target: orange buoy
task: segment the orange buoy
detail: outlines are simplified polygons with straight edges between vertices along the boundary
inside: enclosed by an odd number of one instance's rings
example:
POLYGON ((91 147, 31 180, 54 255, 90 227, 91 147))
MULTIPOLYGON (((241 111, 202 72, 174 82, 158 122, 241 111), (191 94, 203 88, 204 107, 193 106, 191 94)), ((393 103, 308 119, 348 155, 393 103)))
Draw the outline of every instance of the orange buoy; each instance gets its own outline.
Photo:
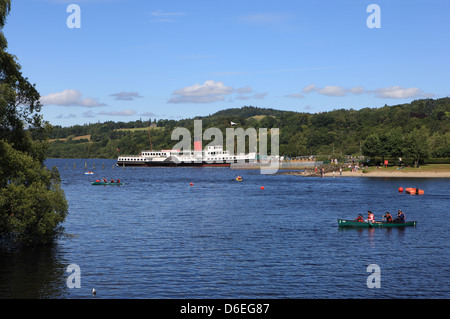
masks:
POLYGON ((399 187, 398 190, 399 192, 403 192, 403 187, 399 187))
POLYGON ((264 186, 261 186, 260 189, 263 190, 264 190, 264 186))

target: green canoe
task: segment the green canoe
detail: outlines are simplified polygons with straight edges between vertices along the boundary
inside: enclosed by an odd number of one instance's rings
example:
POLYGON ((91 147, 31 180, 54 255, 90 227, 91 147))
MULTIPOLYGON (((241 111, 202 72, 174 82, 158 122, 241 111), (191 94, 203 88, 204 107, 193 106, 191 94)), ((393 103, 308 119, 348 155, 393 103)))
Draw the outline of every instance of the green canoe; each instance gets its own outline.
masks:
POLYGON ((400 227, 411 226, 415 227, 417 222, 415 221, 410 221, 402 223, 392 222, 358 222, 351 220, 349 220, 337 219, 340 228, 341 227, 400 227))
POLYGON ((91 185, 121 185, 125 184, 121 182, 119 183, 113 183, 97 182, 91 182, 91 185))

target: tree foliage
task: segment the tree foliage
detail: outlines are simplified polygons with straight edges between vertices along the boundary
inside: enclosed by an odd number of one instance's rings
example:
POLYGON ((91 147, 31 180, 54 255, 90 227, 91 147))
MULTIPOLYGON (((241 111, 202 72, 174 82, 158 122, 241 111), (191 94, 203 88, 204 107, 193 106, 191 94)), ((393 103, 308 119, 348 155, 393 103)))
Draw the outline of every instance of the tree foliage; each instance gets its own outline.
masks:
MULTIPOLYGON (((39 102, 40 96, 35 87, 22 75, 20 65, 15 57, 6 51, 7 45, 3 32, 0 32, 0 238, 8 239, 25 244, 39 244, 46 243, 61 231, 61 225, 67 213, 67 204, 63 192, 59 186, 59 175, 56 169, 49 170, 43 166, 47 150, 46 134, 48 130, 48 124, 42 121, 42 117, 39 113, 41 106, 39 102)), ((11 4, 9 0, 0 0, 0 31, 3 27, 11 4)))
POLYGON ((63 231, 60 225, 64 220, 67 213, 67 204, 62 190, 59 185, 59 174, 56 169, 50 170, 43 167, 41 163, 25 153, 17 150, 7 143, 0 141, 0 161, 2 165, 0 169, 0 180, 2 184, 0 188, 0 234, 8 238, 26 244, 45 244, 63 231))

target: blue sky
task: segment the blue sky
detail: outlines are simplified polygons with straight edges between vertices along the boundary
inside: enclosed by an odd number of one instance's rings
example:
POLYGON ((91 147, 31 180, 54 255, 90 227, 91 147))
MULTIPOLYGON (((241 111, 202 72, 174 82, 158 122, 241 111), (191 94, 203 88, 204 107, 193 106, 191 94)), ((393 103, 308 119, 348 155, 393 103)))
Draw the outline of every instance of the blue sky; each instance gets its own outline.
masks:
POLYGON ((249 105, 302 112, 317 112, 343 108, 357 109, 399 104, 426 97, 440 98, 450 95, 450 40, 450 0, 406 1, 319 0, 315 1, 288 0, 269 1, 239 0, 218 1, 142 0, 13 0, 10 15, 3 30, 8 41, 8 51, 17 56, 24 74, 40 91, 44 118, 52 124, 65 126, 109 120, 126 122, 138 119, 178 119, 211 114, 223 109, 249 105), (73 13, 66 10, 70 3, 80 6, 81 28, 68 28, 66 20, 73 13), (367 19, 373 12, 365 12, 369 4, 377 4, 380 9, 380 28, 368 28, 367 19))

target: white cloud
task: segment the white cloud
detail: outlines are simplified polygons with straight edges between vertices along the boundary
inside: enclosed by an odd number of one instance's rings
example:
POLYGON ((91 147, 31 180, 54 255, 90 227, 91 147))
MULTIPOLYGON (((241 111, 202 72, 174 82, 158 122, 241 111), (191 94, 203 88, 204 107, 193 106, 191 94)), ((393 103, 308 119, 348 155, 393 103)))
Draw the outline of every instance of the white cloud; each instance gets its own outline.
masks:
POLYGON ((346 90, 343 88, 339 86, 326 86, 318 91, 319 94, 330 96, 345 96, 346 94, 346 90))
POLYGON ((358 87, 354 87, 348 90, 351 93, 357 95, 361 94, 365 92, 364 88, 361 86, 356 86, 358 87))
POLYGON ((314 83, 304 87, 302 91, 304 93, 308 93, 317 92, 322 95, 338 97, 345 96, 348 94, 346 93, 351 93, 356 95, 361 94, 365 92, 364 88, 361 86, 354 87, 349 89, 343 88, 345 87, 329 85, 322 88, 317 87, 314 83))
POLYGON ((253 89, 249 86, 244 86, 246 87, 239 88, 234 91, 239 94, 236 97, 237 100, 241 100, 258 99, 264 99, 268 94, 268 92, 258 93, 257 92, 253 93, 253 89))
POLYGON ((250 95, 239 94, 237 97, 236 95, 236 99, 239 100, 247 100, 251 99, 251 96, 250 95))
POLYGON ((319 90, 316 86, 315 84, 311 84, 303 88, 302 92, 305 93, 309 93, 319 90))
POLYGON ((136 114, 137 112, 133 110, 115 111, 103 111, 95 113, 91 110, 90 110, 83 113, 82 112, 82 117, 94 118, 95 117, 99 115, 104 116, 131 116, 136 114))
POLYGON ((208 80, 201 84, 194 84, 193 86, 187 87, 174 91, 173 94, 174 95, 167 103, 207 103, 219 101, 223 101, 225 95, 229 95, 234 91, 233 87, 226 86, 221 82, 217 82, 212 80, 208 80))
POLYGON ((236 89, 236 92, 240 94, 251 93, 252 93, 253 89, 249 86, 247 86, 245 87, 236 89))
POLYGON ((295 94, 291 94, 285 95, 285 97, 294 98, 302 98, 306 97, 302 94, 298 93, 293 93, 295 94))
POLYGON ((95 117, 95 115, 93 111, 92 110, 88 110, 90 111, 87 111, 83 113, 82 112, 82 117, 93 118, 95 117))
POLYGON ((136 114, 136 111, 132 110, 126 110, 122 111, 112 111, 104 112, 106 111, 98 112, 97 115, 117 116, 131 116, 136 114))
MULTIPOLYGON (((401 86, 394 86, 382 88, 371 90, 365 90, 363 86, 358 86, 350 88, 346 88, 339 86, 326 86, 323 88, 318 88, 315 84, 311 84, 305 87, 304 87, 302 92, 305 93, 317 92, 320 94, 328 96, 339 97, 345 96, 349 94, 358 95, 366 93, 367 94, 375 94, 375 97, 379 98, 383 98, 404 99, 416 97, 433 97, 436 96, 432 93, 423 93, 423 91, 417 87, 405 88, 401 86)), ((287 97, 294 97, 295 93, 290 95, 287 95, 287 97)))
POLYGON ((141 113, 140 116, 151 117, 157 117, 158 115, 152 112, 143 112, 145 113, 141 113))
POLYGON ((118 93, 110 94, 110 96, 115 96, 115 100, 130 101, 135 99, 136 98, 142 98, 142 96, 140 96, 138 92, 120 92, 118 93))
POLYGON ((253 98, 256 99, 264 99, 268 94, 268 92, 265 92, 261 93, 257 93, 253 94, 253 98))
POLYGON ((422 96, 423 92, 423 91, 418 88, 412 87, 414 88, 404 88, 400 86, 393 86, 389 87, 383 88, 373 90, 372 92, 376 94, 374 95, 379 98, 387 98, 402 99, 414 97, 422 96))
POLYGON ((105 106, 106 104, 98 102, 96 99, 89 97, 82 99, 82 94, 80 91, 72 89, 67 89, 61 92, 52 93, 40 98, 40 102, 44 105, 72 106, 93 107, 105 106))

